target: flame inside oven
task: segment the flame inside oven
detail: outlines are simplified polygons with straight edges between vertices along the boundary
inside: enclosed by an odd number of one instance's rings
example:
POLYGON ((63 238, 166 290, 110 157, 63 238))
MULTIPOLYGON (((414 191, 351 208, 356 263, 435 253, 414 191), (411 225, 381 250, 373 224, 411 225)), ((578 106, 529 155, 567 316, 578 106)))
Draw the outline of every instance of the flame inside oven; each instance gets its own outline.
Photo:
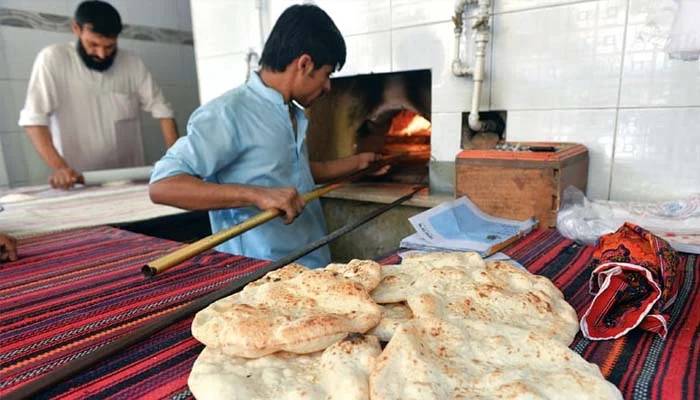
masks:
POLYGON ((381 151, 383 154, 390 155, 405 154, 405 164, 425 164, 429 161, 430 155, 430 146, 431 122, 412 110, 401 110, 392 119, 389 129, 384 137, 384 145, 381 151))

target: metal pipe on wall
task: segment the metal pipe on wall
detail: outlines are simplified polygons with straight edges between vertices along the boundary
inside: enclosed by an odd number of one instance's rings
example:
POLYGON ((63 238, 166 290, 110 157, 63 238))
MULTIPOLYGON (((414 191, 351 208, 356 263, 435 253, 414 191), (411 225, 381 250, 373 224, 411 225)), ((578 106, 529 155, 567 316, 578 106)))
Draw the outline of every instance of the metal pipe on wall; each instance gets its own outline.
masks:
POLYGON ((454 46, 455 57, 452 64, 452 72, 457 76, 473 75, 474 87, 473 87, 471 107, 468 121, 470 129, 476 132, 484 130, 485 127, 479 116, 479 108, 481 95, 485 72, 486 48, 490 36, 488 19, 489 21, 490 0, 478 0, 478 9, 474 21, 471 25, 471 28, 476 30, 475 41, 475 60, 473 69, 460 57, 460 46, 465 9, 469 4, 473 4, 476 0, 462 0, 457 3, 453 20, 455 24, 455 48, 454 46))

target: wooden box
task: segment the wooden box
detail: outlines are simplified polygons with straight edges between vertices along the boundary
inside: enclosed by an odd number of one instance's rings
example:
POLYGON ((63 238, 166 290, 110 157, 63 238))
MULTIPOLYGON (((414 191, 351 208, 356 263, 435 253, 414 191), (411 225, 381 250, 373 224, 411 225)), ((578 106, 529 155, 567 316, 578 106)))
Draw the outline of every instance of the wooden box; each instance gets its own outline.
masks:
POLYGON ((463 150, 456 158, 455 192, 457 197, 465 195, 483 211, 491 215, 520 220, 536 217, 541 227, 555 227, 562 191, 571 184, 585 192, 587 183, 588 163, 588 151, 582 144, 564 143, 523 142, 519 145, 541 150, 554 146, 554 151, 544 152, 537 151, 475 150, 463 150))

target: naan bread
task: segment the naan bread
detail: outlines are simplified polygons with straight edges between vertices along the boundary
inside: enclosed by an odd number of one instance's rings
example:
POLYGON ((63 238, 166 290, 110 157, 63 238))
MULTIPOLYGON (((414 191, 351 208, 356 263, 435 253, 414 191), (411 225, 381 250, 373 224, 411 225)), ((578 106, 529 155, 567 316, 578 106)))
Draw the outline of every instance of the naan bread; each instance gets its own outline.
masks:
POLYGON ((259 279, 246 285, 243 290, 263 285, 267 283, 285 281, 293 278, 309 270, 310 269, 301 264, 295 263, 291 263, 279 269, 267 273, 266 275, 259 279))
POLYGON ((449 399, 623 399, 617 388, 604 379, 597 366, 587 362, 561 342, 507 325, 473 320, 461 325, 435 318, 415 318, 400 326, 384 350, 370 376, 371 399, 376 400, 400 399, 404 400, 449 399))
POLYGON ((327 348, 325 351, 304 355, 281 352, 254 359, 228 356, 213 348, 207 346, 196 360, 188 379, 188 386, 197 400, 219 399, 236 400, 276 399, 285 400, 309 399, 348 400, 369 400, 369 374, 381 349, 376 337, 353 334, 327 348))
POLYGON ((411 288, 412 294, 408 296, 407 303, 417 317, 433 317, 445 320, 469 321, 475 319, 509 325, 555 339, 568 346, 573 340, 579 328, 576 312, 564 299, 560 291, 547 278, 529 273, 506 262, 496 261, 486 263, 483 268, 475 268, 447 267, 434 269, 430 273, 417 278, 411 288))
POLYGON ((374 261, 370 260, 361 260, 353 259, 347 264, 330 264, 324 268, 325 270, 338 273, 344 277, 359 283, 368 291, 371 291, 378 286, 381 278, 381 265, 374 261))
POLYGON ((371 293, 374 300, 379 304, 403 302, 407 297, 412 291, 412 285, 418 277, 428 274, 434 269, 448 266, 452 266, 467 269, 484 267, 484 261, 477 253, 469 252, 433 252, 435 253, 415 254, 408 255, 403 258, 402 264, 384 266, 381 271, 381 280, 378 286, 371 293))
POLYGON ((400 324, 409 320, 413 317, 411 310, 405 303, 395 303, 391 304, 381 305, 381 319, 378 325, 367 333, 378 337, 383 342, 387 342, 389 341, 400 324))
POLYGON ((365 333, 379 322, 381 315, 380 307, 373 301, 363 286, 332 271, 318 270, 308 270, 288 280, 273 281, 257 286, 253 286, 233 295, 217 301, 196 315, 192 324, 192 335, 205 345, 220 349, 224 354, 250 358, 259 357, 279 351, 286 351, 299 354, 310 353, 322 350, 351 333, 365 333))

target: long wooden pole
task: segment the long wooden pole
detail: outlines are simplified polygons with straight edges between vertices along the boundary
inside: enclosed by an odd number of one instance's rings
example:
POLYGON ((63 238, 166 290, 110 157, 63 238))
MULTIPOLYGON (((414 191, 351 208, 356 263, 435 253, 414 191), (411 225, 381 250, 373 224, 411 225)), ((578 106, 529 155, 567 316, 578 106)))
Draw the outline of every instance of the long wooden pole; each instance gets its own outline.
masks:
MULTIPOLYGON (((241 223, 182 247, 143 266, 141 270, 144 275, 148 277, 154 276, 176 265, 260 225, 269 221, 280 215, 282 211, 275 209, 271 209, 259 213, 241 223)), ((307 202, 317 199, 345 184, 368 174, 376 171, 389 164, 397 159, 406 156, 401 154, 396 156, 388 157, 373 163, 369 167, 348 176, 338 178, 312 191, 303 194, 302 198, 307 202)))

